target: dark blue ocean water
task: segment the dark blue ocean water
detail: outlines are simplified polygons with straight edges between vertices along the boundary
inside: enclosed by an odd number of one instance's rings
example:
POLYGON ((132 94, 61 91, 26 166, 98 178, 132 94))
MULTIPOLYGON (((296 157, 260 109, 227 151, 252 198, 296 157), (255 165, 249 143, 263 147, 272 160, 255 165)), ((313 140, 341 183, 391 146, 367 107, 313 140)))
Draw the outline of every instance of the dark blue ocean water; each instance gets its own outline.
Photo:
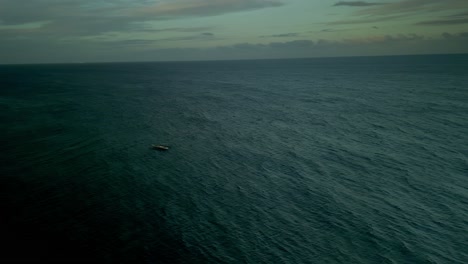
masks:
POLYGON ((1 167, 0 184, 0 260, 87 260, 144 263, 468 263, 468 55, 418 56, 245 61, 0 66, 1 167), (151 144, 168 144, 172 148, 165 153, 151 150, 151 144))

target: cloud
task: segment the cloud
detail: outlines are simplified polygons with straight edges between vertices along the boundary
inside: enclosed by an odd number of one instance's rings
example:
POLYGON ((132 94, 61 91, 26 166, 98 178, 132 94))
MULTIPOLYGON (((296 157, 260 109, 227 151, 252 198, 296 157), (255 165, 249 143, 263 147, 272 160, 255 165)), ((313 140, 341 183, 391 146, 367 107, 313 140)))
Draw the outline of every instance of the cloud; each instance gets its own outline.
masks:
POLYGON ((462 10, 467 8, 466 4, 466 0, 446 0, 442 1, 438 0, 401 0, 399 1, 393 2, 378 6, 368 8, 368 9, 358 11, 358 14, 363 15, 378 15, 399 14, 422 13, 426 14, 432 12, 457 11, 462 10))
POLYGON ((445 32, 443 34, 442 32, 442 37, 448 39, 455 39, 464 38, 468 38, 468 32, 463 32, 456 34, 452 34, 445 32))
MULTIPOLYGON (((345 5, 346 6, 356 6, 363 7, 353 13, 353 18, 329 22, 330 25, 337 24, 353 24, 370 23, 393 20, 397 18, 402 19, 406 18, 411 19, 427 19, 428 14, 436 15, 437 14, 452 16, 457 16, 464 18, 468 8, 466 0, 446 0, 442 1, 438 0, 400 0, 398 1, 384 3, 386 4, 371 5, 367 2, 358 1, 350 2, 338 2, 335 6, 345 5)), ((424 25, 436 24, 440 25, 465 24, 463 19, 458 20, 454 17, 453 20, 437 21, 417 24, 424 25)))
POLYGON ((126 46, 140 45, 145 46, 152 46, 156 44, 171 41, 179 42, 180 41, 206 40, 215 40, 221 38, 215 38, 215 34, 208 32, 197 34, 184 36, 153 39, 137 39, 115 40, 103 40, 95 39, 93 42, 96 44, 102 43, 100 44, 119 46, 117 45, 126 46))
POLYGON ((453 25, 468 24, 468 12, 460 12, 462 13, 457 12, 457 13, 442 16, 437 19, 426 20, 416 23, 416 25, 431 26, 442 26, 453 25))
POLYGON ((176 0, 174 1, 161 1, 152 6, 146 6, 136 10, 137 16, 164 18, 166 19, 171 18, 185 16, 207 16, 218 15, 226 13, 272 7, 276 7, 284 5, 281 2, 272 0, 190 0, 176 0))
MULTIPOLYGON (((322 39, 300 39, 289 41, 277 41, 266 43, 241 43, 230 45, 213 46, 202 48, 158 48, 159 44, 170 39, 149 40, 143 39, 137 39, 117 41, 90 41, 77 43, 72 41, 59 43, 37 42, 33 43, 25 41, 21 43, 9 41, 0 42, 0 49, 6 49, 12 51, 8 53, 0 53, 0 59, 1 63, 16 62, 60 62, 83 61, 151 61, 178 60, 205 60, 238 59, 289 58, 320 57, 359 56, 384 55, 419 54, 450 53, 468 53, 468 32, 454 34, 446 33, 433 38, 418 34, 374 35, 365 37, 345 38, 340 40, 322 39)), ((209 37, 202 34, 197 34, 184 37, 187 39, 209 37)))
POLYGON ((342 20, 334 21, 327 23, 328 25, 332 25, 361 24, 372 23, 384 21, 393 20, 404 17, 404 15, 399 14, 397 15, 375 16, 367 16, 363 18, 355 19, 342 20))
POLYGON ((344 43, 353 44, 366 44, 385 43, 390 44, 388 43, 403 42, 409 43, 407 42, 421 41, 426 39, 426 37, 421 35, 415 34, 400 34, 398 35, 381 35, 366 37, 359 38, 345 39, 343 41, 344 43))
POLYGON ((162 28, 158 29, 150 28, 137 28, 132 32, 149 32, 153 33, 164 32, 201 32, 213 29, 213 27, 175 27, 171 28, 162 28))
POLYGON ((324 39, 314 40, 302 39, 290 41, 263 43, 242 43, 231 45, 208 48, 196 49, 181 49, 147 50, 142 52, 149 57, 158 58, 162 60, 169 60, 173 59, 186 60, 213 59, 247 59, 280 58, 326 57, 383 55, 420 54, 443 53, 464 53, 468 52, 468 33, 465 35, 461 34, 453 35, 448 39, 442 36, 435 38, 430 38, 422 35, 414 34, 384 35, 378 35, 360 38, 352 38, 337 40, 328 40, 324 39))
POLYGON ((296 37, 300 35, 299 33, 284 33, 280 34, 276 34, 263 36, 259 36, 262 38, 277 38, 292 37, 296 37))
POLYGON ((205 33, 204 33, 193 35, 177 37, 172 37, 168 38, 158 39, 158 41, 184 41, 203 40, 209 40, 220 39, 218 38, 214 38, 214 34, 212 33, 207 32, 205 33))
POLYGON ((441 17, 438 19, 426 20, 416 23, 416 25, 437 26, 451 25, 468 24, 468 12, 464 12, 460 13, 457 13, 446 16, 441 17))
POLYGON ((137 0, 129 1, 121 0, 117 1, 89 0, 74 1, 68 0, 61 1, 55 0, 36 0, 32 1, 0 0, 0 19, 3 26, 13 26, 22 27, 22 25, 47 21, 48 22, 32 31, 15 31, 19 34, 34 33, 31 37, 59 37, 93 35, 108 32, 128 32, 138 30, 152 30, 144 26, 146 22, 191 17, 214 16, 229 13, 247 11, 258 9, 283 6, 283 3, 275 0, 163 0, 157 1, 137 0))
POLYGON ((449 16, 446 17, 449 17, 455 18, 458 17, 468 17, 468 11, 466 12, 465 12, 453 14, 449 16))
POLYGON ((416 25, 427 25, 432 26, 449 25, 468 24, 468 18, 464 18, 460 19, 452 19, 436 20, 432 20, 424 21, 416 23, 416 25))
POLYGON ((285 48, 289 49, 300 48, 304 48, 311 47, 316 44, 311 40, 293 40, 295 41, 281 42, 274 42, 267 44, 271 47, 276 48, 285 48))
POLYGON ((382 3, 365 2, 363 1, 340 1, 333 5, 334 6, 342 6, 359 7, 364 7, 369 6, 382 5, 382 3))
POLYGON ((139 39, 128 39, 126 40, 121 40, 117 42, 119 46, 120 45, 126 46, 127 45, 133 46, 136 45, 151 45, 159 41, 155 40, 139 39))
MULTIPOLYGON (((287 0, 117 0, 113 1, 99 0, 0 0, 0 61, 45 61, 69 61, 78 60, 97 61, 182 59, 185 54, 188 59, 219 58, 248 58, 334 56, 351 55, 353 51, 358 55, 422 52, 421 50, 438 52, 442 42, 447 46, 446 51, 467 51, 461 44, 466 44, 466 37, 455 34, 453 25, 465 25, 468 18, 468 8, 465 0, 401 0, 329 1, 337 7, 355 7, 347 18, 341 15, 331 16, 339 20, 322 23, 324 30, 316 27, 314 32, 296 32, 287 29, 287 21, 277 23, 285 23, 284 31, 254 39, 250 41, 263 43, 241 43, 229 45, 243 32, 233 33, 233 37, 229 38, 228 34, 234 31, 230 28, 221 34, 219 25, 200 24, 213 19, 192 19, 198 17, 215 16, 224 14, 282 7, 287 0), (445 31, 451 34, 432 39, 419 35, 376 35, 389 26, 382 25, 381 21, 396 20, 400 23, 417 24, 416 29, 425 26, 440 26, 433 29, 425 29, 425 32, 440 30, 433 35, 445 31), (340 36, 371 35, 363 38, 335 40, 340 36), (326 32, 354 30, 353 34, 330 34, 326 32), (331 39, 305 39, 312 36, 331 39), (343 26, 348 24, 364 24, 361 26, 343 26), (205 48, 184 48, 190 45, 205 48), (178 20, 171 26, 170 20, 178 20), (166 50, 162 47, 173 47, 166 50), (451 27, 446 30, 442 27, 451 27)), ((252 38, 250 33, 243 40, 252 38)))
POLYGON ((359 29, 360 28, 326 28, 324 29, 323 29, 317 32, 315 31, 310 31, 310 33, 325 33, 342 32, 351 31, 359 29))

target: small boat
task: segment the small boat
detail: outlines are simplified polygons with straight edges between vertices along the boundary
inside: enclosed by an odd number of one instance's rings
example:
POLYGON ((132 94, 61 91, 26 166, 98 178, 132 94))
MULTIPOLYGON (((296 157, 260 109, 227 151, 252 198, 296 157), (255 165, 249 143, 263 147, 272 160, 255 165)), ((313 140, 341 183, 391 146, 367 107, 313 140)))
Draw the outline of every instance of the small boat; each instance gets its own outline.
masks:
POLYGON ((163 151, 165 151, 169 150, 169 146, 161 145, 152 145, 152 149, 163 151))

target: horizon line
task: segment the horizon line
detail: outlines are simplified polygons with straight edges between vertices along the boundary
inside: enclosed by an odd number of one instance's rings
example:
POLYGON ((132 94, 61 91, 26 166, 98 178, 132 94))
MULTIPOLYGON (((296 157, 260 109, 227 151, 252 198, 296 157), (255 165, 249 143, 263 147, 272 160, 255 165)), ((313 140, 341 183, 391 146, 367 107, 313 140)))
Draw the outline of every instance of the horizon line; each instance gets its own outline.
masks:
POLYGON ((169 63, 192 62, 223 62, 246 61, 254 61, 277 60, 298 60, 305 59, 303 60, 318 59, 326 59, 349 58, 364 58, 387 57, 391 57, 432 56, 462 55, 468 55, 468 53, 432 53, 428 54, 407 54, 385 55, 360 55, 338 56, 311 57, 295 57, 273 58, 262 58, 250 59, 246 58, 234 59, 217 59, 195 60, 159 60, 137 61, 101 61, 79 62, 43 62, 21 63, 0 63, 0 66, 27 65, 55 65, 98 64, 109 64, 142 63, 169 63))

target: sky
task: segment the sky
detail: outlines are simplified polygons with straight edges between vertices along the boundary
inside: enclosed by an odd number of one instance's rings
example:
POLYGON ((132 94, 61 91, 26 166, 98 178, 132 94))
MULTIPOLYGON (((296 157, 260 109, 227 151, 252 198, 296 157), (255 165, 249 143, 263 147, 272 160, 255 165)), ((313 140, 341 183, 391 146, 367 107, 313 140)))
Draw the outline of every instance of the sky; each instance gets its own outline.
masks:
POLYGON ((0 64, 19 63, 43 63, 194 60, 256 59, 391 55, 468 53, 468 0, 383 0, 361 1, 311 0, 68 0, 0 0, 0 64))

